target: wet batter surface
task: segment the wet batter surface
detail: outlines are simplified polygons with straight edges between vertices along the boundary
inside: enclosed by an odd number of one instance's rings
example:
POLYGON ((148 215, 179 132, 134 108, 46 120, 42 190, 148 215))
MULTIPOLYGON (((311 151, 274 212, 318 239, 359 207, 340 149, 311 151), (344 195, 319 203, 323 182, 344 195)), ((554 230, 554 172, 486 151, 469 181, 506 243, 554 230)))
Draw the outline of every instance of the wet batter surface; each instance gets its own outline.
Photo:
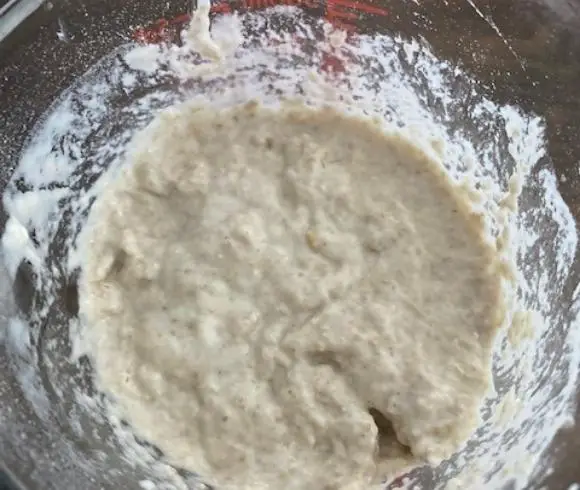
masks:
POLYGON ((219 488, 286 489, 364 489, 410 464, 435 463, 451 455, 479 424, 479 406, 489 386, 492 342, 502 314, 495 254, 485 242, 481 222, 438 165, 399 134, 386 134, 373 124, 336 111, 293 105, 271 110, 253 103, 220 111, 188 104, 166 110, 136 139, 131 163, 94 205, 86 232, 81 304, 99 386, 117 401, 121 411, 139 435, 160 448, 170 463, 196 472, 219 488))

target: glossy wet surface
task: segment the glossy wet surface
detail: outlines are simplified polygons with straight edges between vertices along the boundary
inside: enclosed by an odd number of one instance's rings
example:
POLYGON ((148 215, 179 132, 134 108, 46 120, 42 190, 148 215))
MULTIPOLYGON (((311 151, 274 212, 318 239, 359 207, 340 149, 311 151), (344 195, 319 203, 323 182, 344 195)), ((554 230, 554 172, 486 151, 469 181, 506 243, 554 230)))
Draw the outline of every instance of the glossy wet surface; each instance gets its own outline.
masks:
MULTIPOLYGON (((492 0, 422 0, 415 3, 382 0, 369 5, 386 9, 387 15, 363 14, 357 25, 362 32, 377 30, 424 36, 440 57, 464 66, 488 87, 487 93, 498 102, 517 104, 546 118, 550 155, 560 180, 560 190, 576 218, 580 219, 580 89, 577 83, 580 77, 580 4, 570 1, 492 0)), ((131 37, 137 25, 149 25, 161 18, 174 19, 188 11, 189 3, 182 1, 169 3, 148 1, 132 2, 90 0, 85 2, 67 1, 40 10, 0 45, 0 142, 8 151, 0 153, 0 183, 2 188, 17 160, 18 153, 30 128, 59 92, 103 54, 131 37)), ((553 454, 558 461, 554 472, 543 481, 534 482, 532 488, 564 489, 580 478, 580 439, 576 428, 561 433, 554 445, 553 454)), ((339 12, 352 11, 352 2, 336 0, 328 7, 309 0, 304 8, 333 19, 345 19, 339 12)), ((579 280, 579 269, 568 285, 573 289, 579 280)), ((0 229, 4 226, 5 217, 0 206, 0 229)))

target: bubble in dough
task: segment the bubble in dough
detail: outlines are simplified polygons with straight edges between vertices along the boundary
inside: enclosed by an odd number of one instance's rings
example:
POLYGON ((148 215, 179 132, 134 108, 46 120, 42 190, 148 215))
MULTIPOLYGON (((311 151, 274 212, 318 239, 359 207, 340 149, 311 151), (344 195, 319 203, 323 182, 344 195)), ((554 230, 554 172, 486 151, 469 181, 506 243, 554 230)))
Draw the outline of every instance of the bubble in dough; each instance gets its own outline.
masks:
POLYGON ((136 138, 128 166, 95 203, 84 232, 85 253, 81 289, 81 305, 99 387, 111 396, 137 433, 162 450, 169 463, 194 471, 219 488, 254 489, 362 489, 411 465, 437 463, 457 450, 479 424, 479 407, 490 384, 491 348, 503 311, 495 252, 485 239, 481 220, 439 165, 399 132, 386 133, 371 122, 333 109, 284 104, 279 108, 266 108, 255 103, 219 110, 188 103, 165 110, 136 138))

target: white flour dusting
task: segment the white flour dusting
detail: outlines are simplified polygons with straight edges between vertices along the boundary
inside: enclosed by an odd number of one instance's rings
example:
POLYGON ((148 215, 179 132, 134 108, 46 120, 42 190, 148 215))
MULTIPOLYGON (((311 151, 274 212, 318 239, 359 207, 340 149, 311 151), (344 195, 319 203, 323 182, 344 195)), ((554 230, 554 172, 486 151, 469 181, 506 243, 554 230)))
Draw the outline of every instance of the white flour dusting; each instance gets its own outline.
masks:
MULTIPOLYGON (((81 344, 82 327, 74 318, 74 306, 60 300, 69 285, 74 285, 80 261, 76 251, 76 238, 92 202, 121 167, 130 137, 152 119, 156 111, 180 101, 196 99, 220 108, 253 98, 274 106, 281 96, 304 98, 308 102, 323 100, 347 111, 354 107, 408 132, 432 157, 441 160, 451 176, 480 202, 474 205, 486 210, 489 237, 505 252, 506 273, 513 272, 518 278, 519 290, 505 292, 514 300, 506 321, 526 310, 536 311, 533 334, 525 334, 520 342, 509 342, 507 327, 497 341, 495 361, 495 393, 491 393, 483 410, 484 424, 461 452, 433 470, 438 488, 497 489, 511 480, 521 489, 532 475, 546 470, 550 461, 540 457, 559 427, 570 420, 571 398, 575 390, 580 347, 579 292, 566 289, 578 240, 573 219, 557 191, 556 179, 544 156, 543 122, 512 107, 499 107, 481 95, 476 84, 461 70, 437 59, 423 43, 385 36, 344 38, 319 20, 312 19, 294 8, 277 7, 264 12, 216 18, 213 27, 213 41, 224 53, 217 68, 191 52, 195 40, 187 38, 185 47, 124 46, 102 60, 65 92, 37 125, 2 200, 10 217, 1 240, 8 278, 13 281, 26 261, 30 286, 37 292, 28 315, 12 319, 4 341, 22 388, 42 424, 49 425, 57 418, 74 439, 85 441, 66 454, 72 463, 81 467, 89 479, 98 476, 115 488, 128 478, 141 488, 194 488, 196 480, 161 463, 154 449, 138 443, 121 421, 116 419, 110 403, 90 389, 90 374, 81 344), (342 61, 346 70, 328 76, 321 69, 330 55, 342 61), (102 477, 99 468, 119 465, 102 477), (123 454, 123 461, 112 462, 110 454, 123 454)), ((410 489, 430 485, 421 472, 404 477, 403 484, 410 489)), ((7 407, 1 407, 2 417, 10 421, 7 407)))

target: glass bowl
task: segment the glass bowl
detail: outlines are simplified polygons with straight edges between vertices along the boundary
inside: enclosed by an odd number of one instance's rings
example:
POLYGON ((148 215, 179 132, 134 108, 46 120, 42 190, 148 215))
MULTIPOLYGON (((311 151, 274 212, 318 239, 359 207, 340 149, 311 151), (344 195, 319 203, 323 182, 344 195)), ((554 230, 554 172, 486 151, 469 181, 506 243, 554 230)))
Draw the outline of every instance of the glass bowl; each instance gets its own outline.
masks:
MULTIPOLYGON (((411 132, 420 131, 425 141, 446 140, 447 168, 459 180, 475 164, 475 175, 505 190, 511 172, 522 165, 531 167, 521 198, 517 230, 535 232, 535 245, 520 246, 518 261, 529 288, 518 292, 523 303, 539 311, 547 321, 528 357, 535 377, 522 381, 508 369, 495 371, 497 396, 488 399, 483 413, 487 420, 516 383, 537 398, 533 410, 497 433, 483 428, 458 456, 436 468, 422 468, 389 483, 390 487, 443 488, 464 464, 482 461, 491 443, 502 446, 503 453, 523 451, 531 462, 529 488, 565 488, 580 477, 575 461, 580 453, 580 443, 569 415, 579 360, 569 352, 579 311, 578 288, 580 269, 576 255, 577 234, 572 224, 580 212, 578 195, 580 148, 576 140, 579 91, 576 87, 580 8, 514 0, 492 6, 469 1, 411 1, 289 0, 281 3, 292 8, 275 8, 276 0, 248 0, 213 4, 214 31, 227 41, 233 12, 240 17, 245 49, 235 51, 227 77, 175 71, 173 62, 185 67, 178 46, 192 6, 186 2, 117 1, 67 1, 43 2, 18 0, 0 8, 0 189, 5 195, 0 211, 0 233, 13 224, 16 215, 27 233, 21 262, 6 260, 0 271, 0 364, 3 375, 0 381, 0 461, 19 489, 197 488, 198 476, 166 464, 158 449, 139 439, 124 422, 109 415, 107 398, 95 389, 89 357, 77 351, 73 335, 78 327, 78 265, 68 255, 104 174, 122 163, 123 147, 135 130, 147 124, 155 111, 186 98, 198 97, 220 106, 257 98, 272 103, 282 96, 311 94, 308 84, 317 77, 330 89, 315 96, 359 107, 411 132), (21 197, 41 188, 52 198, 40 203, 21 197), (44 206, 41 221, 29 220, 31 206, 44 206), (524 435, 545 431, 541 444, 524 435), (569 424, 543 452, 560 424, 569 424), (333 42, 333 27, 348 34, 333 42), (569 206, 571 214, 564 207, 556 188, 569 206)), ((511 456, 484 471, 493 489, 498 475, 523 461, 511 456)), ((462 488, 475 488, 473 482, 454 480, 462 488)), ((508 348, 504 338, 499 339, 498 353, 508 348)))

